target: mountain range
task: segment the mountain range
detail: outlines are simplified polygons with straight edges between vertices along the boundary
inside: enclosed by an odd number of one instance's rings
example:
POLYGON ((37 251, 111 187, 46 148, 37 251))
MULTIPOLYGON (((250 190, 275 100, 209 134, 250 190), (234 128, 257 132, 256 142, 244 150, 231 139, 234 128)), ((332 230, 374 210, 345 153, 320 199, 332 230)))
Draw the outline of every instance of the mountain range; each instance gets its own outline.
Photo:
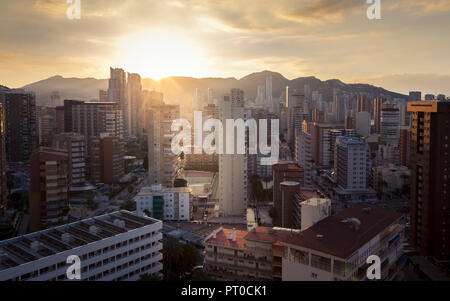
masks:
MULTIPOLYGON (((147 78, 142 79, 142 83, 143 89, 163 92, 165 99, 168 103, 187 102, 191 101, 197 88, 206 93, 207 88, 212 88, 217 99, 234 88, 239 88, 244 90, 245 96, 249 99, 255 99, 258 85, 265 85, 267 76, 272 75, 273 95, 275 100, 284 93, 287 86, 300 91, 304 91, 304 86, 309 85, 312 91, 319 91, 323 96, 326 101, 332 101, 333 89, 338 89, 343 92, 365 94, 371 97, 382 95, 389 98, 406 98, 407 96, 367 84, 346 84, 337 79, 322 81, 314 77, 301 77, 291 80, 288 79, 279 73, 268 71, 263 71, 248 75, 240 79, 232 78, 203 78, 199 79, 190 77, 168 77, 157 81, 147 78)), ((59 75, 21 87, 26 90, 35 92, 38 105, 44 105, 49 102, 52 91, 59 91, 61 99, 69 99, 92 100, 99 98, 99 90, 107 90, 108 86, 108 79, 82 78, 66 78, 59 75)))

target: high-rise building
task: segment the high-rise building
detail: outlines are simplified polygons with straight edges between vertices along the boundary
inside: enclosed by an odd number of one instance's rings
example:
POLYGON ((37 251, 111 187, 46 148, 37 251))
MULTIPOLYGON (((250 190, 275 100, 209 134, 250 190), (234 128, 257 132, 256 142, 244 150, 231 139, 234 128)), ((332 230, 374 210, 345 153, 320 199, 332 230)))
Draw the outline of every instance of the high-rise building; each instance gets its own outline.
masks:
POLYGON ((50 100, 50 107, 55 108, 62 105, 60 97, 59 91, 54 91, 51 93, 50 100))
POLYGON ((450 102, 446 101, 435 102, 409 102, 408 111, 412 112, 411 147, 411 166, 412 170, 411 181, 411 246, 425 256, 431 256, 437 259, 444 260, 450 259, 450 133, 450 102))
POLYGON ((285 162, 280 162, 272 165, 273 183, 273 200, 276 214, 273 223, 276 226, 280 226, 284 225, 289 228, 292 227, 293 223, 292 211, 294 207, 295 198, 294 197, 295 193, 300 191, 300 187, 304 184, 304 171, 302 167, 297 164, 285 162))
POLYGON ((75 132, 84 136, 87 144, 89 137, 99 137, 101 133, 107 133, 112 136, 123 138, 123 133, 124 135, 122 112, 117 103, 105 102, 89 102, 74 100, 64 100, 64 107, 65 114, 64 118, 65 126, 64 125, 65 132, 75 132))
POLYGON ((394 145, 398 145, 399 136, 400 118, 400 113, 398 108, 392 107, 387 107, 386 105, 382 108, 381 115, 381 139, 386 143, 394 145))
POLYGON ((0 105, 0 220, 3 215, 6 208, 7 200, 7 193, 6 164, 6 156, 5 133, 5 113, 2 102, 0 105))
POLYGON ((333 128, 330 124, 312 123, 310 132, 312 136, 312 144, 311 148, 314 162, 318 165, 323 166, 329 166, 332 161, 332 153, 330 149, 330 130, 333 128))
POLYGON ((381 116, 383 108, 383 103, 387 100, 381 97, 374 98, 374 117, 375 133, 380 134, 381 132, 381 116))
POLYGON ((65 117, 64 106, 59 106, 55 108, 56 122, 56 134, 59 134, 65 132, 65 124, 64 119, 65 117))
POLYGON ((39 145, 39 138, 35 96, 33 92, 26 92, 23 90, 12 90, 5 88, 0 88, 0 101, 3 105, 5 112, 5 133, 7 160, 9 162, 16 162, 20 161, 24 162, 28 162, 31 154, 39 145))
POLYGON ((29 197, 30 219, 30 232, 34 232, 57 225, 63 224, 68 222, 69 203, 69 176, 68 155, 66 151, 57 149, 40 147, 34 151, 30 158, 30 188, 29 197))
POLYGON ((63 133, 54 136, 53 141, 53 146, 54 148, 66 150, 68 155, 69 181, 71 188, 75 186, 82 186, 86 183, 87 169, 86 163, 87 151, 87 147, 85 143, 85 138, 81 135, 77 133, 63 133))
POLYGON ((128 73, 127 91, 128 117, 129 123, 128 132, 128 136, 139 137, 141 133, 142 126, 140 117, 141 113, 142 105, 142 89, 141 78, 139 74, 128 73))
POLYGON ((104 90, 99 90, 99 102, 108 102, 109 100, 109 98, 108 91, 104 90))
POLYGON ((247 206, 247 154, 237 154, 236 150, 237 140, 236 128, 234 128, 234 134, 226 132, 226 120, 230 119, 234 120, 239 119, 245 120, 244 105, 244 92, 239 89, 232 89, 230 95, 226 95, 219 106, 219 117, 222 122, 224 129, 224 136, 223 146, 224 154, 219 154, 219 204, 221 213, 227 216, 242 215, 246 212, 247 206), (234 138, 234 143, 235 149, 233 154, 226 154, 226 139, 227 135, 231 136, 233 134, 234 138))
POLYGON ((336 139, 334 157, 334 179, 336 184, 343 189, 348 191, 355 190, 365 190, 368 188, 369 172, 368 164, 369 154, 369 147, 364 141, 341 136, 336 139))
POLYGON ((402 127, 400 128, 399 141, 399 163, 400 165, 409 167, 410 165, 411 143, 411 128, 409 127, 402 127))
POLYGON ((171 145, 172 138, 174 134, 171 130, 171 128, 173 121, 180 118, 180 107, 177 105, 168 105, 164 104, 159 106, 150 106, 147 110, 147 124, 146 129, 148 145, 149 185, 160 184, 166 187, 173 187, 173 181, 177 176, 181 167, 181 163, 180 156, 176 155, 172 152, 171 145))
MULTIPOLYGON (((303 167, 304 171, 304 187, 312 187, 312 173, 311 175, 313 165, 312 148, 312 136, 310 132, 308 132, 308 127, 304 126, 302 130, 296 130, 296 143, 295 156, 295 160, 298 165, 303 167)), ((303 123, 306 124, 306 121, 303 123)))
POLYGON ((370 113, 371 109, 371 107, 369 99, 364 95, 360 95, 358 96, 357 97, 357 112, 366 112, 370 113))
POLYGON ((162 266, 162 232, 162 222, 152 218, 140 217, 133 213, 126 211, 119 211, 61 226, 0 242, 0 252, 2 260, 0 267, 0 281, 68 281, 67 274, 70 264, 66 263, 68 256, 78 256, 80 260, 80 281, 137 281, 144 274, 161 277, 162 266))
POLYGON ((123 116, 123 129, 124 133, 129 134, 130 124, 130 113, 128 97, 127 88, 127 81, 126 74, 123 69, 118 69, 110 68, 110 76, 108 90, 108 98, 109 102, 113 102, 118 104, 119 108, 122 112, 123 116))
POLYGON ((120 179, 125 175, 125 165, 124 160, 125 152, 123 139, 115 136, 109 136, 106 134, 101 134, 100 137, 90 137, 89 140, 90 166, 90 174, 92 183, 106 183, 108 184, 119 183, 120 179))
POLYGON ((40 146, 47 146, 47 147, 51 146, 52 140, 53 135, 55 135, 57 130, 56 119, 56 109, 53 107, 39 107, 38 110, 39 137, 40 146))
POLYGON ((366 111, 364 111, 356 113, 356 132, 360 135, 364 137, 366 137, 370 135, 371 129, 370 120, 371 122, 370 113, 366 111))
POLYGON ((273 100, 273 90, 272 75, 270 75, 266 77, 265 94, 265 108, 271 113, 275 113, 276 110, 274 101, 273 100))
POLYGON ((346 109, 345 108, 345 101, 343 97, 341 97, 336 93, 334 100, 334 108, 335 118, 336 122, 344 122, 345 120, 346 109))
POLYGON ((410 93, 409 91, 409 96, 408 101, 421 101, 422 99, 422 93, 419 91, 411 91, 410 93))
POLYGON ((431 101, 435 100, 435 95, 433 94, 426 94, 425 97, 425 101, 431 101))

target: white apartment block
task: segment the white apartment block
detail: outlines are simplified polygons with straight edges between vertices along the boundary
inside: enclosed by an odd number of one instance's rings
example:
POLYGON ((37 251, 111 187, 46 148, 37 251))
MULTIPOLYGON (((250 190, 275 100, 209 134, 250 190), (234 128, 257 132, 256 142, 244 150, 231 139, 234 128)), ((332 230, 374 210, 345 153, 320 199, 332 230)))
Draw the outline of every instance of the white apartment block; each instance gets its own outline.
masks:
POLYGON ((180 158, 172 152, 171 145, 172 138, 176 135, 171 130, 171 128, 173 121, 180 118, 180 107, 177 105, 164 105, 158 106, 153 106, 146 111, 147 116, 146 119, 147 121, 146 130, 148 137, 148 153, 149 175, 149 185, 160 184, 166 187, 172 187, 174 179, 177 177, 181 164, 180 158))
POLYGON ((323 219, 331 215, 331 200, 323 198, 311 198, 300 203, 300 211, 301 231, 304 231, 323 219))
MULTIPOLYGON (((219 199, 220 213, 226 216, 235 216, 245 214, 247 207, 247 155, 243 154, 223 154, 219 156, 219 199)), ((243 91, 238 89, 233 89, 230 96, 225 96, 225 100, 220 103, 219 110, 220 119, 224 127, 224 137, 227 137, 226 128, 226 119, 241 119, 245 120, 243 91)), ((237 135, 235 129, 234 144, 236 148, 237 135)), ((226 151, 226 142, 224 141, 223 146, 226 151)))
POLYGON ((335 184, 347 191, 360 191, 368 189, 369 157, 369 148, 367 144, 360 140, 343 137, 339 137, 336 139, 335 148, 334 173, 335 184))
POLYGON ((0 242, 0 281, 69 281, 67 277, 67 269, 72 265, 67 263, 68 257, 75 255, 80 258, 81 266, 81 281, 136 281, 144 274, 154 274, 159 275, 162 270, 162 253, 161 235, 162 222, 153 218, 140 217, 127 211, 120 211, 98 217, 87 219, 73 223, 0 242))
POLYGON ((190 189, 186 187, 169 188, 165 188, 160 185, 153 185, 150 187, 144 187, 135 197, 137 215, 144 216, 149 215, 149 216, 169 221, 189 221, 191 216, 191 196, 190 189))

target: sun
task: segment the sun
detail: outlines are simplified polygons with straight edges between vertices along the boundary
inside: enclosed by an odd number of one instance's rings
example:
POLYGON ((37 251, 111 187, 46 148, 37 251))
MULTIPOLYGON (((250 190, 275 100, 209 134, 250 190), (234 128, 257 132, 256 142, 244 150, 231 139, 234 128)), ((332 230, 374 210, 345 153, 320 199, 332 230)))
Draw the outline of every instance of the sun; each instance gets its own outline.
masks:
POLYGON ((206 73, 207 67, 207 60, 201 47, 187 36, 179 35, 172 32, 157 30, 148 30, 122 39, 119 44, 119 55, 117 60, 117 64, 129 72, 138 73, 143 77, 149 77, 156 80, 169 76, 189 76, 198 77, 206 73))

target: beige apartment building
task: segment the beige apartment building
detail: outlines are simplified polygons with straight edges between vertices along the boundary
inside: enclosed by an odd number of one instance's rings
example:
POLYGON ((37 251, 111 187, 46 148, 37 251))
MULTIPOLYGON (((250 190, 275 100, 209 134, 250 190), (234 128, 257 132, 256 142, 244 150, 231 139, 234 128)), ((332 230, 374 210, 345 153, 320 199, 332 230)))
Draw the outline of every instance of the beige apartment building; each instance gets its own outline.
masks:
POLYGON ((348 208, 335 215, 326 217, 304 231, 299 230, 276 228, 256 228, 250 231, 237 230, 220 228, 209 235, 204 241, 205 249, 204 270, 212 279, 230 281, 353 281, 367 280, 367 270, 370 265, 366 263, 369 256, 374 255, 380 257, 381 280, 390 280, 394 278, 404 262, 405 257, 402 246, 404 226, 400 222, 403 214, 379 208, 357 205, 348 208))
POLYGON ((280 239, 285 239, 290 235, 290 231, 285 229, 267 228, 259 227, 249 231, 230 229, 226 229, 221 227, 208 236, 205 240, 205 258, 204 267, 205 271, 212 279, 226 281, 264 281, 281 280, 282 251, 279 247, 279 243, 280 239))

